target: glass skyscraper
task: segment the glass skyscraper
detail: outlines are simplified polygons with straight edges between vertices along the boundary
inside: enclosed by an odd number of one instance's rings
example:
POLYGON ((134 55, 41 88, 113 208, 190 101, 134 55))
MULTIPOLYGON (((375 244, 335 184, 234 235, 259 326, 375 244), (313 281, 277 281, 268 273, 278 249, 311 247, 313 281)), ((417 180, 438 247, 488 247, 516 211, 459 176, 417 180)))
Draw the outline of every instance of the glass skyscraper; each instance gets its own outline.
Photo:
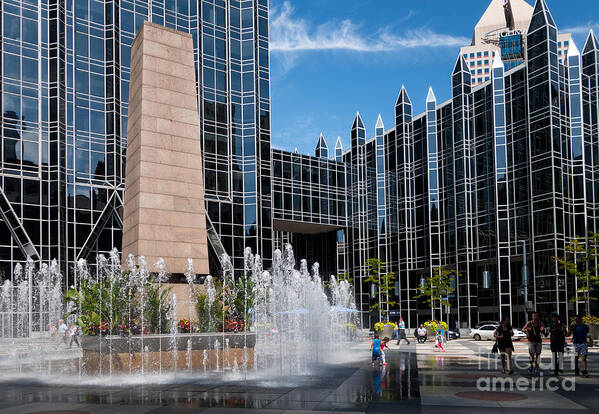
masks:
MULTIPOLYGON (((355 283, 356 300, 367 324, 379 315, 368 315, 369 306, 380 300, 375 289, 364 281, 367 277, 366 259, 381 258, 399 281, 389 298, 412 327, 431 318, 432 308, 416 298, 421 281, 441 265, 460 272, 453 282, 456 290, 448 299, 452 306, 435 309, 435 317, 469 326, 480 320, 495 320, 508 315, 516 324, 523 323, 527 309, 570 316, 585 309, 582 303, 571 302, 576 295, 577 280, 560 268, 555 257, 564 257, 566 244, 576 236, 584 237, 597 229, 598 144, 599 48, 594 33, 590 33, 582 54, 571 41, 567 55, 561 59, 557 28, 544 0, 538 0, 531 14, 526 39, 526 60, 507 66, 498 53, 493 56, 488 80, 474 86, 472 71, 462 53, 457 60, 450 79, 452 98, 438 103, 432 88, 428 91, 424 112, 416 115, 406 88, 402 87, 395 104, 395 124, 387 130, 379 117, 370 138, 358 113, 350 130, 351 148, 335 154, 345 172, 345 181, 336 181, 346 189, 346 220, 337 220, 338 229, 319 228, 320 240, 327 240, 328 249, 322 251, 320 261, 341 263, 336 273, 349 272, 355 283), (524 246, 529 277, 527 306, 523 286, 524 246)), ((275 159, 274 175, 283 185, 274 187, 275 200, 284 200, 273 216, 296 209, 295 189, 302 183, 288 184, 275 159)), ((330 170, 329 162, 311 156, 313 165, 330 170)), ((319 208, 313 200, 302 200, 300 210, 319 208)), ((321 173, 321 185, 327 184, 327 177, 321 173)), ((297 155, 280 152, 283 158, 297 155)), ((323 145, 320 137, 316 149, 323 145)))
POLYGON ((0 278, 9 276, 14 265, 29 256, 44 261, 57 258, 63 271, 69 271, 80 258, 91 260, 121 243, 131 41, 144 19, 192 34, 194 40, 211 274, 220 274, 220 253, 230 254, 235 270, 242 271, 245 246, 262 255, 268 269, 273 249, 292 242, 297 257, 319 262, 321 275, 348 274, 354 281, 356 301, 365 324, 373 321, 368 309, 379 297, 366 280, 368 258, 380 258, 399 280, 390 298, 411 326, 431 318, 431 308, 415 298, 420 281, 440 265, 460 271, 449 309, 441 309, 444 320, 466 324, 508 316, 520 324, 527 308, 522 291, 523 244, 527 246, 530 280, 529 299, 537 310, 568 315, 583 309, 571 300, 579 285, 558 266, 555 257, 564 255, 565 244, 573 238, 599 230, 599 44, 591 32, 581 53, 572 42, 564 59, 560 52, 557 29, 544 0, 536 2, 525 39, 526 59, 510 67, 495 53, 487 80, 474 79, 466 57, 461 52, 450 77, 452 97, 439 103, 432 89, 428 91, 424 112, 418 114, 403 86, 395 103, 395 118, 386 125, 379 116, 371 136, 358 113, 349 128, 351 147, 343 150, 340 139, 330 149, 323 135, 317 138, 314 156, 270 148, 268 0, 230 0, 56 1, 6 0, 2 1, 1 77, 2 117, 0 278))
MULTIPOLYGON (((28 255, 41 260, 58 259, 63 269, 70 268, 79 258, 94 259, 96 255, 121 245, 122 214, 130 70, 130 48, 141 23, 147 20, 193 34, 201 124, 206 199, 211 231, 219 235, 218 245, 230 254, 236 268, 243 268, 243 246, 260 251, 271 251, 269 55, 268 46, 268 0, 120 0, 78 0, 56 1, 8 0, 2 2, 1 79, 2 107, 2 193, 0 199, 2 215, 0 250, 1 271, 7 276, 17 260, 21 261, 28 255)), ((214 264, 218 263, 218 256, 213 250, 214 264)))

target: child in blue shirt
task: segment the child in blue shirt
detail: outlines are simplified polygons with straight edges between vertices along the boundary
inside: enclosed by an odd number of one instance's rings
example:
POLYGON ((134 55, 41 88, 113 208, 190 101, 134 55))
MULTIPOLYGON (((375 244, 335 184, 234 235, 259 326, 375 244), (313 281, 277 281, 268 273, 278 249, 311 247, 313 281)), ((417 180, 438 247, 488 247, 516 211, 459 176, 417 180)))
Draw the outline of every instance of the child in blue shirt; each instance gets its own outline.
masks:
POLYGON ((371 345, 372 357, 372 365, 374 368, 374 364, 376 360, 377 360, 381 361, 382 357, 381 346, 381 341, 378 334, 374 334, 374 339, 371 345))

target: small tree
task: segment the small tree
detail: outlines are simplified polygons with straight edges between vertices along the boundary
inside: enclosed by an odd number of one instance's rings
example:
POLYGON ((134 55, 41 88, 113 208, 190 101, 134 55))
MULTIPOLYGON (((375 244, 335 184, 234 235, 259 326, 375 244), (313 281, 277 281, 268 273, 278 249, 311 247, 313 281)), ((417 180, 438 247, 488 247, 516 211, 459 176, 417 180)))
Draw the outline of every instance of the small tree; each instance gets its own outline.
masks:
POLYGON ((451 305, 447 298, 456 290, 452 285, 452 277, 459 277, 460 273, 454 269, 449 269, 443 266, 433 268, 433 272, 431 276, 426 277, 424 286, 420 286, 416 289, 421 293, 415 296, 416 299, 423 298, 425 303, 431 306, 433 321, 435 318, 435 311, 436 307, 447 306, 451 305))
POLYGON ((389 308, 396 305, 397 303, 391 300, 389 293, 394 287, 394 282, 396 278, 395 273, 391 272, 386 272, 386 263, 376 258, 370 258, 366 262, 368 277, 364 282, 371 283, 377 286, 378 294, 378 298, 377 302, 370 306, 370 312, 378 312, 379 318, 379 322, 382 318, 382 312, 384 307, 388 318, 389 308))
POLYGON ((599 287, 599 279, 597 262, 599 258, 599 251, 597 246, 599 245, 599 233, 591 233, 586 240, 582 240, 578 237, 574 238, 566 247, 566 252, 565 257, 561 258, 557 257, 553 258, 559 263, 561 269, 574 276, 577 288, 575 296, 570 299, 571 302, 584 302, 586 314, 590 316, 590 301, 598 299, 591 296, 591 292, 599 287))
POLYGON ((345 272, 343 273, 338 273, 337 276, 337 282, 346 281, 351 285, 353 285, 354 280, 349 272, 345 272))

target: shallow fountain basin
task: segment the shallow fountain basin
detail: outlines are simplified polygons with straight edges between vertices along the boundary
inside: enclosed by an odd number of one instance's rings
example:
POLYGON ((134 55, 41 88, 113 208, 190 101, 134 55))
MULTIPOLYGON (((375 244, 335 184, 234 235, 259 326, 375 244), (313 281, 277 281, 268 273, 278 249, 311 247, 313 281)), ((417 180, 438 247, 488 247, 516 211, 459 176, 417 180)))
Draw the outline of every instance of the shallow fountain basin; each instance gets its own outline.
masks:
POLYGON ((253 366, 256 337, 254 333, 199 333, 197 334, 178 334, 174 337, 170 335, 149 335, 128 337, 112 336, 104 336, 100 337, 86 336, 82 337, 82 368, 85 374, 92 375, 115 373, 160 373, 177 371, 200 372, 205 370, 224 369, 232 369, 236 366, 253 366), (218 349, 214 349, 217 340, 219 344, 218 349))

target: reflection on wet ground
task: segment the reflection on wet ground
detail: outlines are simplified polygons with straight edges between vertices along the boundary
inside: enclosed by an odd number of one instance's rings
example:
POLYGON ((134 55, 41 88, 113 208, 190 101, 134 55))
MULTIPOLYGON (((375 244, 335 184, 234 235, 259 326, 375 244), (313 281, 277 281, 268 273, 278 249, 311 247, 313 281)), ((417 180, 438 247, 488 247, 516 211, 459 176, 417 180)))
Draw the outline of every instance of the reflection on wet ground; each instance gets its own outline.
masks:
POLYGON ((0 383, 0 413, 11 412, 18 408, 24 409, 35 406, 36 410, 41 406, 47 411, 52 408, 65 406, 85 412, 104 412, 100 407, 111 406, 113 413, 124 412, 130 413, 135 407, 135 412, 178 412, 177 410, 200 412, 221 408, 228 412, 234 409, 246 409, 279 412, 294 410, 345 412, 369 412, 378 405, 388 410, 401 408, 405 401, 419 405, 418 373, 415 354, 390 351, 388 355, 389 366, 373 368, 368 360, 340 365, 323 365, 316 370, 316 374, 308 377, 263 380, 231 381, 224 383, 212 383, 202 379, 174 384, 124 386, 60 386, 37 383, 0 383))
MULTIPOLYGON (((416 347, 387 351, 388 366, 372 368, 366 351, 356 351, 360 362, 348 362, 341 364, 319 365, 312 376, 292 378, 267 377, 259 379, 228 381, 184 377, 164 384, 140 385, 51 385, 38 382, 0 382, 0 414, 11 413, 57 412, 142 414, 195 413, 299 413, 303 411, 363 413, 467 413, 484 410, 485 414, 510 413, 523 410, 542 413, 599 412, 599 378, 595 375, 590 378, 574 378, 575 389, 568 389, 563 381, 572 376, 567 372, 557 380, 558 389, 554 392, 545 388, 539 389, 540 382, 546 385, 551 377, 547 371, 538 377, 529 375, 525 369, 520 369, 511 377, 500 373, 495 365, 496 356, 465 352, 461 356, 423 353, 416 347), (536 389, 519 390, 506 388, 481 389, 479 381, 486 380, 492 383, 495 379, 519 381, 528 384, 536 383, 536 389)), ((589 356, 591 373, 599 372, 596 355, 589 356)))

